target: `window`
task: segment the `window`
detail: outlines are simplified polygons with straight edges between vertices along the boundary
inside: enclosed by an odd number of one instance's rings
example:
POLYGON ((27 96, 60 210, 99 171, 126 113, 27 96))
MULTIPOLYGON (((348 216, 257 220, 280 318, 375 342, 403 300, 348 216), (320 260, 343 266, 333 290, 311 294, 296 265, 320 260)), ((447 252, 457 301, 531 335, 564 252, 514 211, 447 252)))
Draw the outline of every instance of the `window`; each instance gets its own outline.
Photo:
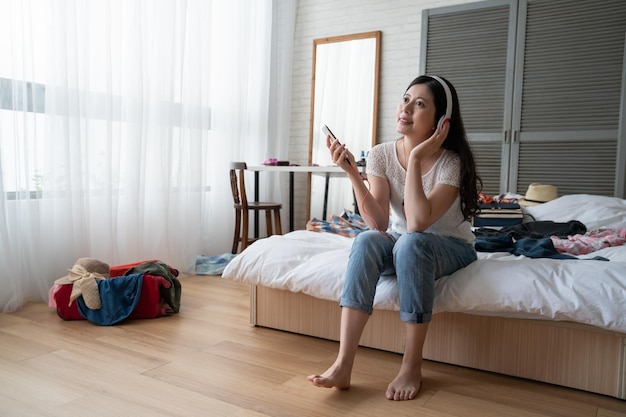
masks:
MULTIPOLYGON (((206 131, 210 128, 211 114, 206 96, 185 96, 186 92, 199 90, 197 85, 189 86, 198 79, 189 76, 185 71, 200 71, 196 53, 200 41, 184 33, 193 32, 199 20, 180 18, 185 16, 182 3, 171 3, 167 7, 181 15, 166 22, 161 21, 149 2, 124 5, 120 2, 96 1, 76 4, 74 9, 59 7, 48 1, 33 0, 26 3, 10 2, 0 16, 0 48, 3 58, 0 62, 0 189, 6 199, 40 198, 43 184, 54 183, 53 190, 68 190, 70 186, 63 172, 68 170, 67 164, 81 164, 79 169, 86 174, 79 184, 75 179, 71 186, 94 190, 119 186, 115 179, 88 173, 112 171, 110 152, 122 153, 120 143, 138 135, 132 129, 146 129, 146 117, 150 117, 150 129, 164 129, 173 143, 181 142, 181 128, 206 131), (82 153, 68 157, 69 161, 59 162, 55 173, 44 172, 44 164, 50 165, 50 150, 62 146, 73 147, 58 138, 71 137, 80 144, 82 153), (155 35, 159 23, 171 29, 162 35, 155 35), (167 39, 170 45, 162 44, 161 39, 167 39), (54 28, 64 27, 65 32, 54 28)), ((172 153, 179 152, 180 146, 172 146, 172 153)), ((124 169, 124 163, 118 163, 120 171, 124 169)))

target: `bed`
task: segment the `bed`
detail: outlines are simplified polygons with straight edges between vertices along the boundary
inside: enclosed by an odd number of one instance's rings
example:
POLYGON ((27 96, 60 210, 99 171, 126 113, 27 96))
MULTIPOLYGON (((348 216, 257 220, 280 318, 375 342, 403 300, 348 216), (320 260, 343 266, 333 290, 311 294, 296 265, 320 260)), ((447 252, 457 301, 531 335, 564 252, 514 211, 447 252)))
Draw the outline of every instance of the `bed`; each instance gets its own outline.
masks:
MULTIPOLYGON (((576 220, 584 224, 588 232, 615 232, 610 240, 597 240, 572 255, 575 259, 533 258, 502 252, 479 252, 478 260, 467 267, 437 281, 434 314, 424 348, 425 359, 510 375, 626 399, 626 246, 623 238, 626 226, 626 199, 578 194, 565 196, 541 205, 525 209, 526 218, 532 221, 566 222, 576 220)), ((341 293, 348 256, 353 239, 337 234, 301 230, 259 240, 233 259, 224 270, 222 277, 251 285, 250 312, 251 324, 338 341, 340 309, 337 303, 341 293)), ((397 289, 394 277, 381 277, 376 294, 374 311, 361 340, 362 346, 400 353, 403 349, 403 326, 398 317, 397 289)))

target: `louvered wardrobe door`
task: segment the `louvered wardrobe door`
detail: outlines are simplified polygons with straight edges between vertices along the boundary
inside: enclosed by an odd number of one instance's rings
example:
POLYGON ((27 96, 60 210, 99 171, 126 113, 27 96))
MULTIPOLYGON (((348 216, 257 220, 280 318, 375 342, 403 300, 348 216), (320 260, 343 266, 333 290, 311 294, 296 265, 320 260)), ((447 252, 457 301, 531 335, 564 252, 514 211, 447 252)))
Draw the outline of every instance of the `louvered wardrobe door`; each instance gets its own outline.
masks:
POLYGON ((509 141, 505 134, 510 131, 512 96, 513 55, 515 39, 515 1, 490 1, 426 10, 423 15, 422 36, 421 72, 443 76, 455 86, 459 98, 462 116, 477 163, 479 174, 483 178, 484 193, 498 194, 508 181, 509 141))
POLYGON ((479 172, 485 183, 484 191, 490 195, 509 191, 523 194, 531 182, 539 182, 557 185, 560 195, 578 193, 624 196, 626 192, 626 134, 623 127, 625 121, 624 52, 626 33, 626 0, 490 0, 482 2, 425 10, 423 16, 422 49, 420 68, 427 73, 440 74, 448 78, 457 88, 466 127, 477 161, 479 172))
POLYGON ((559 194, 583 193, 619 196, 623 183, 618 167, 620 103, 624 98, 622 82, 624 75, 624 42, 626 35, 626 2, 622 0, 531 0, 520 4, 516 61, 516 91, 522 91, 515 99, 513 129, 515 141, 512 150, 512 175, 509 187, 523 193, 531 181, 558 185, 559 194))

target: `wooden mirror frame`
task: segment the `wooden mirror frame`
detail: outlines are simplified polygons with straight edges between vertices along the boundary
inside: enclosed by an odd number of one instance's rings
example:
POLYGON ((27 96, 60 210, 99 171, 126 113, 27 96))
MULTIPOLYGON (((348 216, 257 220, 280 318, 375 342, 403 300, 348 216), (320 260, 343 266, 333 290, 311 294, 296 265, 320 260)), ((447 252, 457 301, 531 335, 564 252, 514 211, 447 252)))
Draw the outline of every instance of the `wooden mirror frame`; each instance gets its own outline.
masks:
MULTIPOLYGON (((316 106, 315 96, 316 88, 316 75, 318 55, 318 48, 324 45, 368 39, 374 39, 375 43, 374 54, 374 66, 373 93, 371 110, 372 112, 371 139, 370 143, 355 144, 351 142, 351 138, 347 139, 347 144, 354 154, 356 151, 355 158, 360 159, 358 152, 362 150, 367 151, 376 144, 378 109, 379 75, 380 65, 381 31, 373 31, 369 32, 316 39, 314 39, 313 44, 312 74, 311 91, 310 114, 309 143, 308 164, 313 165, 313 154, 315 146, 319 139, 314 136, 319 136, 319 125, 316 130, 315 110, 316 106)), ((311 213, 311 205, 312 181, 311 174, 309 174, 307 192, 306 219, 309 220, 311 213)), ((323 142, 322 146, 326 149, 326 144, 323 142)), ((329 126, 332 130, 334 126, 329 126)))

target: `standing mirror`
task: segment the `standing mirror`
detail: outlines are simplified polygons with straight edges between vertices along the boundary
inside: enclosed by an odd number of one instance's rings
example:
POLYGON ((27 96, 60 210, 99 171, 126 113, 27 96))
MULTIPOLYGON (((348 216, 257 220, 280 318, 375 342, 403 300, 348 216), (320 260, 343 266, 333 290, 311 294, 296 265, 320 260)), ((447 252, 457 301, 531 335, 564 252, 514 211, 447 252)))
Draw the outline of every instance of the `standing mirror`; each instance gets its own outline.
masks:
MULTIPOLYGON (((348 147, 358 161, 362 152, 366 154, 376 142, 377 107, 381 31, 325 38, 315 39, 313 47, 313 68, 309 141, 309 165, 329 166, 333 164, 326 143, 326 137, 322 130, 322 125, 327 125, 337 138, 348 147)), ((344 209, 355 210, 353 193, 350 183, 344 174, 332 175, 328 182, 324 175, 313 175, 309 177, 308 208, 307 219, 314 217, 320 219, 335 214, 339 215, 344 209), (324 211, 324 202, 328 205, 324 211)))

